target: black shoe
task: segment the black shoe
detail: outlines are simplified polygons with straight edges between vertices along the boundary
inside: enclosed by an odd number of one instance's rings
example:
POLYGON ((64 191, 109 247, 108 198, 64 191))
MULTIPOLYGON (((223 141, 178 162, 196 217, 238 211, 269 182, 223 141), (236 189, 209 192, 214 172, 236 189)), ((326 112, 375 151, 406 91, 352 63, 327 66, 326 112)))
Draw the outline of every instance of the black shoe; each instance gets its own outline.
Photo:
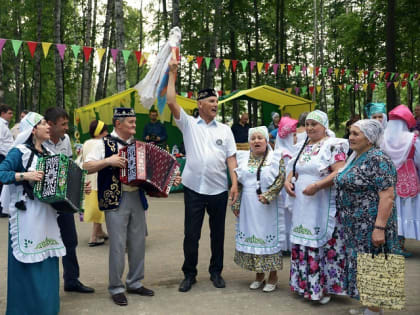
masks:
POLYGON ((73 283, 69 285, 65 285, 64 287, 64 291, 69 292, 88 293, 93 293, 94 291, 94 289, 83 285, 80 281, 79 282, 78 280, 73 283))
POLYGON ((186 277, 181 283, 179 287, 179 291, 182 292, 186 292, 190 290, 192 286, 192 285, 196 283, 196 278, 194 277, 186 277))
POLYGON ((128 294, 129 293, 138 294, 142 296, 154 296, 154 291, 147 288, 143 286, 137 289, 127 289, 128 294))
POLYGON ((127 306, 128 304, 127 298, 126 297, 124 293, 118 293, 111 296, 111 297, 115 304, 121 306, 127 306))
POLYGON ((217 288, 225 288, 225 282, 221 275, 219 274, 211 274, 210 280, 212 281, 214 286, 217 288))

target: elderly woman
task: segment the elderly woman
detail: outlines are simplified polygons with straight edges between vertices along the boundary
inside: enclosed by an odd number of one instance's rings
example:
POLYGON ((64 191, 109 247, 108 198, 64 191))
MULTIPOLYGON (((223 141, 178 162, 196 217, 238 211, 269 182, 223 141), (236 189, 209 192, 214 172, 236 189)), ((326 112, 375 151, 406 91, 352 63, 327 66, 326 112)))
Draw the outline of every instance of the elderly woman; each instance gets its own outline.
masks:
POLYGON ((384 129, 387 127, 386 103, 370 103, 365 106, 366 115, 367 114, 369 119, 374 119, 379 121, 384 129))
MULTIPOLYGON (((337 190, 337 209, 344 227, 344 235, 347 255, 346 266, 346 276, 347 294, 352 297, 359 298, 356 281, 357 267, 357 253, 368 253, 372 251, 373 247, 385 244, 391 253, 398 251, 397 224, 397 218, 394 203, 395 187, 397 176, 395 168, 390 158, 379 149, 379 145, 383 132, 381 124, 375 120, 359 120, 351 126, 349 139, 350 147, 354 151, 347 161, 344 167, 335 178, 335 186, 337 190)), ((371 308, 365 309, 364 314, 373 314, 380 313, 379 309, 371 308)))
POLYGON ((271 136, 271 132, 277 129, 280 119, 280 114, 276 112, 272 112, 271 114, 272 120, 268 126, 268 130, 270 142, 273 146, 275 142, 275 137, 273 137, 271 136))
MULTIPOLYGON (((98 246, 104 244, 104 239, 109 238, 102 229, 102 225, 105 221, 104 212, 99 210, 97 194, 97 173, 87 175, 86 180, 92 182, 92 193, 85 197, 85 209, 83 217, 84 222, 92 222, 93 226, 92 233, 88 245, 90 247, 98 246)), ((82 149, 80 165, 82 165, 87 156, 94 148, 97 142, 108 134, 108 126, 101 121, 95 120, 90 123, 89 132, 92 138, 84 143, 82 149)))
MULTIPOLYGON (((389 122, 384 135, 384 140, 381 147, 384 152, 389 156, 394 164, 398 174, 398 180, 396 186, 396 195, 395 202, 397 210, 398 220, 398 234, 401 239, 402 248, 404 243, 404 238, 410 238, 420 240, 420 182, 418 174, 420 167, 420 141, 415 133, 409 131, 409 129, 415 127, 416 121, 412 113, 405 105, 400 105, 389 112, 389 122)), ((407 257, 412 255, 404 250, 402 254, 407 257)))
POLYGON ((49 126, 42 116, 30 111, 22 120, 20 124, 20 132, 6 158, 0 165, 0 181, 8 185, 9 193, 9 198, 2 199, 2 203, 7 202, 10 216, 9 233, 8 270, 7 315, 35 314, 56 315, 59 311, 59 272, 58 257, 66 255, 66 251, 62 241, 57 222, 57 213, 50 205, 39 201, 33 197, 31 187, 29 183, 42 180, 44 174, 36 169, 38 157, 49 153, 41 144, 49 138, 49 126))
POLYGON ((268 280, 263 289, 264 293, 274 291, 278 280, 276 271, 282 269, 282 261, 281 250, 284 249, 285 231, 283 216, 279 215, 279 210, 277 202, 277 197, 283 185, 285 176, 284 165, 280 152, 273 152, 268 142, 268 132, 266 126, 249 128, 249 137, 250 151, 237 151, 238 166, 235 170, 239 182, 242 186, 241 196, 231 208, 237 217, 236 234, 236 247, 234 260, 236 264, 245 269, 256 272, 255 281, 251 283, 250 289, 257 289, 264 285, 265 272, 269 272, 268 280))
POLYGON ((305 122, 307 138, 300 146, 298 151, 289 162, 293 169, 289 174, 285 183, 285 188, 293 201, 291 235, 292 251, 290 277, 290 284, 291 290, 301 295, 305 298, 318 301, 322 304, 330 302, 330 294, 345 294, 344 285, 344 265, 345 259, 342 235, 342 226, 336 217, 335 198, 335 190, 332 186, 334 178, 339 168, 343 167, 348 149, 348 141, 335 138, 329 136, 328 117, 324 112, 316 110, 308 114, 305 122))

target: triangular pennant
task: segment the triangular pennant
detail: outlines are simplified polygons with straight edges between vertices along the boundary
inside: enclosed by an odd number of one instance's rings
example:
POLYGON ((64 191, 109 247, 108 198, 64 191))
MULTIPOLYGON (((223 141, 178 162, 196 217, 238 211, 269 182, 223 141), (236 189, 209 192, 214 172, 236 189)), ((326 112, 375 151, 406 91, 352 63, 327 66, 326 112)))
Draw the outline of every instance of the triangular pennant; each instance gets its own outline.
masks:
POLYGON ((385 80, 389 80, 388 79, 390 75, 390 72, 386 72, 385 76, 385 80))
POLYGON ((392 72, 391 75, 390 80, 392 81, 394 79, 395 75, 396 74, 392 72))
POLYGON ((292 88, 287 88, 287 93, 291 94, 292 90, 292 88))
POLYGON ((399 84, 399 81, 395 81, 397 82, 394 82, 394 87, 397 88, 399 84))
POLYGON ((301 70, 301 66, 299 65, 295 65, 295 69, 294 69, 296 77, 298 74, 299 76, 299 74, 301 70))
POLYGON ((379 74, 379 78, 381 81, 384 75, 384 73, 382 70, 379 74))
POLYGON ((204 58, 203 56, 197 56, 196 59, 197 64, 198 68, 199 70, 202 64, 202 62, 204 58))
POLYGON ((270 65, 270 63, 266 63, 264 64, 265 72, 268 74, 269 69, 270 65))
POLYGON ((295 94, 298 95, 299 95, 300 89, 299 87, 295 87, 295 94))
POLYGON ((370 87, 372 91, 374 91, 376 86, 376 84, 374 83, 370 83, 370 87))
POLYGON ((404 88, 406 87, 407 83, 407 81, 402 81, 401 83, 401 87, 404 88))
POLYGON ((366 83, 365 83, 361 86, 363 86, 363 90, 366 91, 367 91, 368 84, 366 83))
POLYGON ((64 61, 64 56, 66 48, 67 47, 66 44, 56 44, 56 47, 58 51, 62 61, 63 59, 64 61))
POLYGON ((305 87, 302 87, 301 92, 303 94, 305 94, 307 91, 307 86, 303 86, 305 87))
POLYGON ((206 57, 204 58, 207 70, 210 68, 210 63, 212 58, 210 57, 206 57))
POLYGON ((326 67, 322 67, 321 72, 322 70, 322 75, 325 76, 327 71, 327 68, 326 67))
POLYGON ((366 70, 363 72, 365 77, 368 75, 368 71, 366 70))
POLYGON ((339 71, 338 67, 337 69, 336 67, 334 70, 335 77, 338 77, 339 71))
POLYGON ((287 70, 289 76, 292 69, 292 65, 287 65, 287 70))
POLYGON ((393 83, 391 82, 387 82, 386 85, 388 89, 391 85, 393 83))
POLYGON ((364 74, 363 70, 361 70, 358 72, 359 78, 360 81, 363 77, 363 72, 364 74))
POLYGON ((409 81, 411 81, 412 80, 414 75, 412 74, 410 74, 409 77, 409 81))
POLYGON ((279 64, 276 63, 272 65, 273 67, 274 74, 277 75, 277 71, 278 71, 279 64))
POLYGON ((219 97, 221 97, 223 95, 223 91, 219 90, 220 91, 217 91, 219 97))
POLYGON ((280 67, 280 74, 282 74, 284 72, 285 64, 281 64, 280 67))
POLYGON ((148 58, 149 60, 150 53, 146 52, 144 52, 142 58, 142 64, 143 66, 146 62, 147 64, 148 58))
POLYGON ((309 75, 312 76, 313 74, 314 69, 311 65, 311 67, 309 67, 309 75))
POLYGON ((348 68, 346 71, 346 76, 349 76, 350 74, 350 70, 348 68))
POLYGON ((130 55, 131 55, 131 50, 122 50, 123 57, 125 64, 126 64, 128 60, 130 55))
POLYGON ((404 73, 403 75, 403 79, 404 79, 408 78, 409 74, 410 73, 404 73))
POLYGON ((342 68, 341 71, 341 76, 344 76, 346 72, 344 68, 342 68))
POLYGON ((140 64, 141 59, 142 55, 142 52, 140 51, 134 51, 136 58, 138 64, 140 64))
POLYGON ((187 96, 189 98, 191 98, 193 96, 193 92, 192 91, 188 91, 187 96))
POLYGON ((319 72, 320 68, 319 66, 315 68, 315 72, 316 76, 319 76, 319 72))
POLYGON ((221 60, 220 58, 216 58, 212 60, 214 60, 216 70, 218 70, 219 66, 220 66, 221 60))
POLYGON ((31 41, 27 41, 28 48, 30 52, 32 59, 34 56, 34 52, 35 54, 36 48, 38 43, 36 42, 31 41))
POLYGON ((400 74, 399 73, 395 73, 395 79, 397 79, 398 78, 400 74))
POLYGON ((110 51, 111 49, 111 53, 114 63, 116 63, 119 50, 120 49, 111 48, 110 51))
POLYGON ((247 67, 248 62, 246 59, 241 61, 242 68, 244 72, 246 71, 246 67, 247 67))
POLYGON ((304 66, 302 67, 302 71, 305 75, 306 74, 307 68, 308 67, 304 66))
POLYGON ((91 47, 83 46, 83 50, 85 61, 86 62, 88 62, 92 51, 93 51, 93 48, 91 47))
POLYGON ((342 84, 338 85, 338 87, 340 90, 341 91, 342 91, 344 86, 345 85, 342 84))
POLYGON ((415 81, 409 81, 411 88, 414 88, 414 85, 415 81))
POLYGON ((251 72, 252 72, 255 65, 256 65, 256 61, 250 61, 250 68, 251 72))
POLYGON ((350 88, 351 90, 352 85, 348 84, 346 86, 346 91, 349 92, 350 88))
POLYGON ((1 56, 4 45, 6 43, 7 39, 0 38, 0 56, 1 56))
POLYGON ((309 88, 310 94, 313 94, 315 88, 313 87, 315 86, 310 86, 309 88))
POLYGON ((228 71, 229 69, 230 63, 230 59, 224 59, 224 65, 226 70, 228 71))
POLYGON ((257 62, 257 69, 258 73, 260 73, 264 64, 263 62, 257 62))
POLYGON ((232 67, 234 73, 236 70, 237 65, 238 61, 239 60, 232 60, 231 63, 232 61, 232 67))
POLYGON ((189 63, 193 61, 194 60, 194 56, 190 55, 187 55, 187 62, 189 63))
POLYGON ((332 71, 333 73, 333 68, 329 67, 328 69, 328 73, 331 77, 332 71))
POLYGON ((374 71, 370 71, 369 74, 369 80, 372 78, 374 71))
POLYGON ((75 57, 76 58, 77 58, 80 51, 80 48, 82 48, 78 45, 71 45, 71 48, 75 57))
POLYGON ((53 43, 43 42, 41 43, 44 55, 44 58, 47 58, 50 47, 52 44, 53 43))
POLYGON ((317 93, 319 94, 322 88, 322 86, 316 86, 317 93))
POLYGON ((12 41, 12 45, 14 50, 15 56, 17 56, 22 43, 22 41, 20 40, 10 40, 12 41))

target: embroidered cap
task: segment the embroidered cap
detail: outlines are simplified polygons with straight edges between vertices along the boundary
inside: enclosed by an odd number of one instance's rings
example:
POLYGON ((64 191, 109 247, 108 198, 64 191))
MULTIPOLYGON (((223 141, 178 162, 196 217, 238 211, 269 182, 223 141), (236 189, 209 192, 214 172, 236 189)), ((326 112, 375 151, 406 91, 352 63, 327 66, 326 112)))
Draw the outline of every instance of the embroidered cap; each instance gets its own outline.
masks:
POLYGON ((327 129, 329 128, 329 125, 328 118, 327 114, 322 111, 318 110, 316 110, 311 112, 307 115, 306 120, 313 120, 319 123, 327 129))
POLYGON ((217 97, 217 93, 215 89, 203 89, 198 92, 198 96, 197 100, 201 100, 206 98, 209 97, 213 97, 211 96, 217 97))
POLYGON ((366 113, 370 119, 374 114, 382 113, 386 114, 386 104, 384 103, 370 103, 365 106, 366 113))
POLYGON ((114 113, 113 117, 116 118, 137 117, 136 116, 134 109, 130 108, 120 107, 116 107, 118 108, 114 108, 114 113))

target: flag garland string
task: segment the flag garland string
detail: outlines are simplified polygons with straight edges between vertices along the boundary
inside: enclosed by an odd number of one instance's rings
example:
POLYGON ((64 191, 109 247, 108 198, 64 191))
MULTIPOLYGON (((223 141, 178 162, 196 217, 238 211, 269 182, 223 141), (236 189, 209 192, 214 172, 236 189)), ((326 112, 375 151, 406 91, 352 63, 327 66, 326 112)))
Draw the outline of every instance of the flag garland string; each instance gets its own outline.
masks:
MULTIPOLYGON (((416 83, 420 88, 420 77, 419 73, 404 73, 373 70, 353 70, 346 68, 300 65, 284 64, 254 61, 207 57, 201 56, 187 55, 183 58, 188 63, 195 61, 198 71, 205 64, 206 68, 209 69, 213 61, 216 71, 222 70, 221 65, 223 64, 225 71, 230 71, 235 72, 240 70, 239 63, 243 72, 247 71, 247 66, 253 72, 255 68, 260 75, 263 71, 268 75, 272 74, 276 75, 283 75, 299 77, 316 75, 319 79, 342 79, 346 78, 350 79, 352 75, 360 81, 368 81, 367 83, 348 83, 334 84, 328 88, 338 87, 340 91, 348 91, 352 89, 355 91, 366 91, 370 88, 373 92, 377 87, 381 88, 385 87, 406 88, 409 84, 413 89, 416 83), (378 79, 382 82, 369 82, 378 79)), ((126 64, 132 54, 135 58, 139 67, 143 66, 149 58, 152 53, 133 50, 100 47, 98 48, 80 45, 73 45, 45 42, 27 41, 21 40, 0 38, 0 57, 6 43, 10 40, 15 56, 17 56, 24 42, 26 43, 32 59, 37 48, 40 44, 45 60, 48 56, 51 46, 55 46, 62 60, 64 60, 66 51, 70 47, 73 54, 76 59, 82 49, 85 62, 88 62, 95 50, 100 63, 107 49, 112 57, 115 64, 120 53, 126 64)), ((289 87, 282 90, 299 95, 308 93, 308 88, 311 95, 315 90, 319 93, 322 89, 322 85, 313 86, 303 85, 301 86, 289 87)), ((183 92, 188 97, 193 97, 193 92, 183 92)), ((225 91, 219 91, 219 95, 230 94, 225 91)))

